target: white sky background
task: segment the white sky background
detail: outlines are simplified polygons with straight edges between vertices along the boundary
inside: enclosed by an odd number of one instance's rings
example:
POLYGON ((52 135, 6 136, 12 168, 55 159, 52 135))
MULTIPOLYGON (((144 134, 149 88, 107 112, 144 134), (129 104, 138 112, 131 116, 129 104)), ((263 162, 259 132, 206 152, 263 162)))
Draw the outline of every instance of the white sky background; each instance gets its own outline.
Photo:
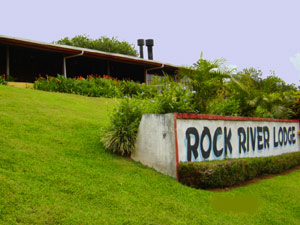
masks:
POLYGON ((300 0, 187 0, 183 1, 175 0, 150 0, 146 1, 140 0, 111 0, 99 1, 87 0, 83 1, 59 0, 44 1, 0 0, 1 11, 0 34, 46 42, 51 42, 67 36, 72 37, 79 34, 87 34, 91 38, 97 38, 101 36, 117 36, 120 41, 124 40, 134 44, 138 38, 154 38, 154 59, 178 65, 191 65, 199 59, 202 50, 206 59, 216 59, 222 57, 226 58, 229 65, 237 65, 239 70, 246 67, 253 67, 261 69, 266 77, 273 69, 276 75, 282 78, 288 83, 295 83, 298 87, 300 78, 300 31, 299 27, 300 15, 300 0))

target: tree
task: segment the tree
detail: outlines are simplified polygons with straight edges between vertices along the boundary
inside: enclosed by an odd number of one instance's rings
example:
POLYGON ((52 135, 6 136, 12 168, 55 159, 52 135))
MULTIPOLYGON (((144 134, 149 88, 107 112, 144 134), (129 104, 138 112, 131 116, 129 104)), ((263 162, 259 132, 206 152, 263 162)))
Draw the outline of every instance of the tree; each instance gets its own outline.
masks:
POLYGON ((109 38, 105 36, 101 36, 100 38, 94 40, 85 35, 78 35, 74 37, 70 39, 70 38, 66 37, 55 42, 54 41, 55 44, 66 45, 74 46, 79 47, 91 49, 108 52, 115 53, 117 53, 132 56, 138 56, 138 54, 134 47, 136 47, 132 44, 127 43, 129 42, 124 41, 120 42, 115 37, 109 38))

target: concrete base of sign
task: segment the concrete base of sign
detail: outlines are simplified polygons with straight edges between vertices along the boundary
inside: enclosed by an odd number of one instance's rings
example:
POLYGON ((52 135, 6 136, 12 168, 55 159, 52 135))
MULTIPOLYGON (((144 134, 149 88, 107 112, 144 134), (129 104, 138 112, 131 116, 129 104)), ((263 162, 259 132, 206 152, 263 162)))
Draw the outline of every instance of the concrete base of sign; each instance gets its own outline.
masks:
POLYGON ((131 157, 133 160, 138 161, 145 165, 149 166, 162 173, 176 178, 176 149, 175 145, 174 122, 174 114, 144 114, 141 121, 139 128, 136 144, 136 148, 134 152, 131 157))

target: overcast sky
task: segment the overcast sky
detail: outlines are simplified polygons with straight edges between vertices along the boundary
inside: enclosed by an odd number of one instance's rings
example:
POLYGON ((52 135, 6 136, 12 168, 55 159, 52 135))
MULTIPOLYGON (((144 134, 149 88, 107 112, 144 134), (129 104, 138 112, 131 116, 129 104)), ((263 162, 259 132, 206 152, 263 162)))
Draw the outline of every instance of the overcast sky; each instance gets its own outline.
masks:
POLYGON ((31 0, 21 1, 11 0, 7 1, 1 0, 1 7, 0 34, 46 42, 51 42, 66 37, 72 37, 79 34, 87 34, 91 38, 97 38, 101 36, 116 37, 120 40, 124 40, 134 44, 138 38, 154 38, 154 59, 178 65, 191 65, 198 60, 202 51, 205 59, 216 59, 222 57, 226 58, 228 65, 236 65, 240 71, 244 68, 253 67, 261 69, 265 76, 270 75, 270 70, 274 70, 276 75, 282 78, 288 83, 294 83, 299 85, 300 73, 300 31, 299 27, 300 15, 300 0, 186 0, 182 1, 172 0, 122 0, 93 1, 89 0, 80 1, 72 0, 49 0, 37 1, 31 0))

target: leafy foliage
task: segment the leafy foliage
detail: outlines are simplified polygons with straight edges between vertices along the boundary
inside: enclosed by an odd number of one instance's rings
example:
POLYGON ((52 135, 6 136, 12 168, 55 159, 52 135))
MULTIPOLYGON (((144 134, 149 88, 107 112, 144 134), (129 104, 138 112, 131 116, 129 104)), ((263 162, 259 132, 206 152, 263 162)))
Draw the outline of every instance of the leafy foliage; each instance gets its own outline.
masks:
POLYGON ((133 151, 134 151, 135 143, 137 135, 138 128, 143 114, 148 112, 151 110, 146 110, 149 108, 149 104, 144 104, 144 102, 135 99, 127 98, 123 98, 113 112, 110 117, 110 124, 105 129, 101 140, 105 148, 112 152, 116 153, 121 155, 130 156, 133 151))
MULTIPOLYGON (((138 128, 143 114, 148 113, 159 113, 182 112, 194 112, 193 105, 191 104, 193 93, 181 83, 175 82, 173 79, 166 75, 164 79, 156 77, 156 83, 160 83, 160 93, 156 94, 153 99, 143 100, 139 100, 126 97, 122 99, 111 115, 110 120, 110 124, 105 129, 103 133, 102 142, 106 149, 112 152, 122 155, 130 156, 134 151, 138 128)), ((137 95, 142 99, 144 94, 137 95)))
POLYGON ((55 42, 56 44, 67 45, 85 48, 114 53, 117 53, 132 56, 138 56, 138 54, 134 47, 134 45, 129 43, 125 41, 119 41, 114 37, 110 38, 105 36, 101 36, 100 38, 94 40, 85 35, 78 35, 74 37, 70 39, 70 38, 66 37, 55 42))
POLYGON ((195 113, 224 115, 258 117, 279 118, 297 118, 297 113, 293 110, 297 108, 296 96, 297 94, 297 89, 294 84, 287 84, 273 73, 265 79, 262 78, 262 72, 253 68, 245 69, 235 74, 225 66, 225 59, 210 61, 203 59, 201 54, 201 57, 192 67, 182 68, 179 72, 181 79, 187 82, 187 86, 190 86, 194 93, 193 97, 193 101, 195 113))
POLYGON ((214 161, 205 162, 181 163, 179 164, 178 173, 180 182, 186 185, 197 188, 220 188, 233 186, 262 175, 280 173, 300 164, 300 152, 293 153, 289 153, 278 156, 265 157, 241 159, 237 159, 214 161))
POLYGON ((291 107, 291 109, 293 112, 293 117, 299 119, 300 119, 300 92, 296 92, 295 95, 295 97, 296 101, 294 102, 293 103, 291 107))
POLYGON ((216 97, 218 93, 221 89, 223 85, 225 78, 229 78, 229 75, 227 71, 222 71, 221 66, 224 61, 223 59, 212 61, 204 60, 201 53, 201 57, 192 67, 186 68, 181 68, 179 74, 182 78, 187 80, 189 84, 192 88, 194 94, 193 97, 193 102, 195 103, 196 113, 208 113, 208 106, 210 101, 216 97))
POLYGON ((7 85, 7 82, 5 78, 6 78, 5 74, 4 73, 1 77, 0 75, 0 85, 7 85))
POLYGON ((156 77, 154 82, 159 84, 160 92, 153 98, 156 103, 156 113, 170 113, 174 112, 183 113, 191 113, 195 112, 193 101, 193 92, 183 83, 176 81, 169 76, 165 74, 164 78, 156 77))
POLYGON ((110 97, 124 98, 111 117, 110 126, 107 128, 102 140, 106 148, 113 152, 123 155, 130 155, 134 150, 135 141, 139 124, 143 113, 171 113, 175 112, 184 113, 195 113, 225 115, 278 118, 299 118, 300 114, 300 95, 295 86, 286 84, 283 80, 277 77, 273 74, 263 80, 261 71, 252 68, 244 70, 234 74, 226 67, 224 59, 212 61, 205 60, 201 57, 192 67, 181 68, 177 77, 171 77, 165 74, 163 78, 156 77, 150 86, 130 81, 119 81, 108 76, 101 77, 89 76, 85 79, 81 77, 74 79, 69 78, 67 79, 62 76, 54 77, 40 78, 36 81, 34 86, 36 89, 85 95, 95 97, 110 97), (134 99, 140 99, 143 101, 138 101, 134 99), (136 98, 131 100, 128 98, 136 98))
POLYGON ((93 97, 106 97, 111 98, 115 97, 120 98, 126 96, 141 98, 145 99, 154 97, 158 91, 155 87, 149 86, 131 81, 125 81, 127 80, 120 81, 104 74, 103 77, 99 76, 88 75, 86 79, 82 77, 72 78, 66 78, 62 75, 58 75, 57 77, 51 77, 46 75, 46 78, 42 77, 39 77, 34 84, 34 88, 36 89, 48 91, 68 93, 83 95, 93 97))
POLYGON ((291 105, 295 102, 296 87, 293 85, 288 85, 281 79, 273 75, 263 79, 261 71, 250 68, 251 69, 246 69, 234 75, 225 83, 222 94, 211 102, 211 113, 222 115, 229 115, 246 116, 276 118, 291 118, 295 116, 291 109, 291 105))

